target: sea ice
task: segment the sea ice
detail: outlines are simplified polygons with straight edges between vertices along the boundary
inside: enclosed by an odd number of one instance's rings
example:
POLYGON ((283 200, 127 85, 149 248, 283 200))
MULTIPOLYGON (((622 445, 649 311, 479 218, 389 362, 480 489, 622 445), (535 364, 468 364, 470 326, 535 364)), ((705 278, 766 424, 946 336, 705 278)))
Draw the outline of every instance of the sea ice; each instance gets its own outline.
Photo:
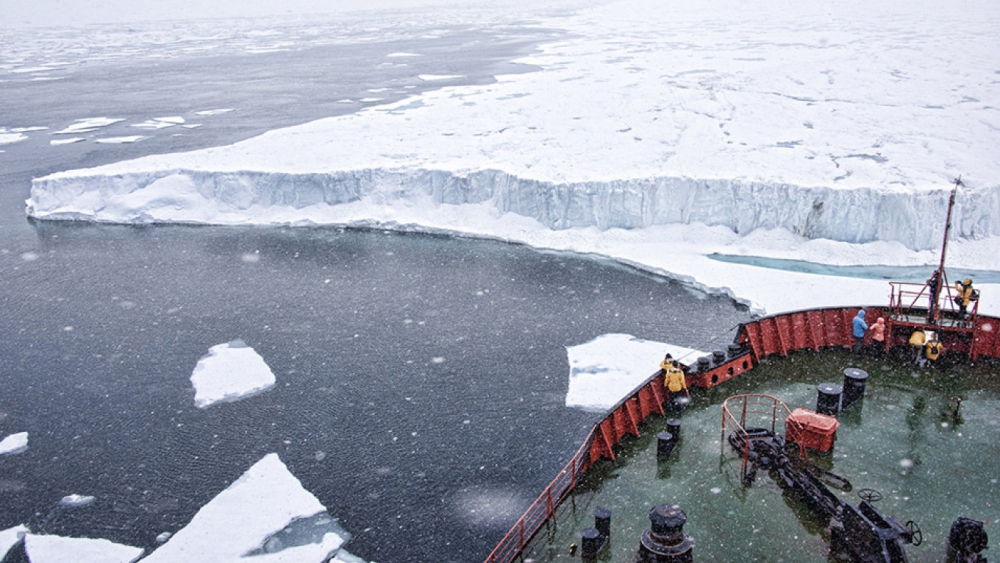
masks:
POLYGON ((0 455, 9 455, 21 453, 27 450, 28 446, 28 432, 21 432, 15 434, 9 435, 0 442, 0 455))
POLYGON ((75 563, 79 562, 94 563, 130 563, 138 560, 144 551, 140 548, 114 543, 105 539, 76 538, 47 535, 29 534, 24 537, 26 552, 31 563, 75 563))
POLYGON ((50 140, 50 146, 57 146, 77 143, 86 140, 85 138, 81 137, 70 137, 72 138, 60 139, 56 139, 50 140))
POLYGON ((5 145, 17 143, 27 139, 27 135, 20 133, 8 133, 0 132, 0 145, 5 145))
POLYGON ((149 563, 205 561, 220 563, 252 560, 261 563, 321 563, 336 553, 346 540, 343 532, 327 514, 325 508, 288 470, 275 453, 265 456, 232 484, 199 510, 189 524, 178 531, 144 560, 149 563), (314 528, 307 534, 294 528, 303 526, 314 528), (282 539, 283 535, 300 536, 294 540, 282 539), (301 544, 303 535, 315 540, 301 544), (289 535, 286 530, 295 531, 289 535))
POLYGON ((108 137, 95 139, 95 143, 106 144, 127 144, 137 142, 145 138, 145 136, 137 135, 131 136, 108 137))
POLYGON ((4 530, 0 530, 0 560, 4 560, 5 556, 9 552, 11 548, 18 544, 30 530, 26 527, 22 525, 13 527, 4 530))
MULTIPOLYGON (((541 248, 598 254, 737 299, 758 313, 888 302, 886 281, 773 271, 711 260, 712 253, 803 259, 802 254, 842 264, 935 264, 953 178, 963 177, 953 217, 949 265, 1000 271, 1000 161, 990 152, 1000 141, 996 109, 985 101, 1000 98, 1000 85, 986 61, 993 54, 1000 14, 988 0, 971 0, 956 7, 931 0, 902 4, 888 0, 803 1, 792 4, 736 0, 677 1, 619 0, 588 5, 567 15, 539 19, 542 25, 567 32, 519 61, 539 70, 497 77, 495 84, 447 87, 355 112, 275 131, 226 147, 146 157, 86 170, 60 172, 33 180, 26 213, 37 218, 129 223, 156 222, 294 225, 343 225, 462 234, 524 243, 541 248), (942 20, 963 31, 960 41, 937 33, 942 20)), ((1000 313, 1000 284, 983 284, 980 313, 1000 313)))
POLYGON ((59 131, 54 132, 53 134, 74 134, 85 133, 95 131, 100 128, 124 121, 124 118, 115 118, 100 117, 94 118, 79 119, 74 123, 67 127, 59 131))
POLYGON ((58 504, 64 507, 80 507, 92 504, 97 499, 93 496, 87 495, 72 494, 63 497, 58 504))
POLYGON ((199 360, 190 378, 195 389, 195 403, 200 408, 205 408, 217 402, 232 402, 261 392, 273 386, 276 380, 274 375, 263 359, 253 348, 249 347, 240 339, 211 347, 208 354, 199 360))
POLYGON ((566 347, 570 369, 569 387, 566 398, 566 406, 602 412, 611 408, 659 370, 659 365, 667 352, 684 365, 693 364, 697 358, 708 354, 693 349, 652 341, 643 340, 627 334, 605 334, 581 345, 566 347))
POLYGON ((425 74, 421 74, 417 76, 420 80, 427 81, 436 81, 449 80, 463 78, 463 75, 443 75, 425 74))

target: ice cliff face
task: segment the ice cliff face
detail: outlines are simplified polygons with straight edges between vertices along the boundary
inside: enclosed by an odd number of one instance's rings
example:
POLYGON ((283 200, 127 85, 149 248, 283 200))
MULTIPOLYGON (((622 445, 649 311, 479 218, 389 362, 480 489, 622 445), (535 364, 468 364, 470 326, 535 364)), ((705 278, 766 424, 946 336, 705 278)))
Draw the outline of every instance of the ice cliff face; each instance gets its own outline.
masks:
MULTIPOLYGON (((34 180, 27 210, 29 216, 41 219, 131 223, 179 222, 213 224, 343 224, 335 209, 343 204, 368 205, 402 205, 418 200, 440 205, 488 204, 500 212, 529 216, 550 229, 586 227, 633 229, 672 223, 700 223, 725 226, 742 235, 759 228, 781 228, 806 237, 860 243, 881 240, 898 241, 915 250, 938 248, 950 190, 884 192, 874 189, 841 189, 777 185, 739 180, 672 178, 633 179, 605 182, 555 183, 522 179, 499 170, 485 170, 461 175, 438 170, 366 170, 323 173, 208 172, 175 170, 107 176, 56 176, 34 180)), ((1000 188, 959 191, 953 221, 953 236, 976 238, 1000 235, 1000 225, 991 210, 1000 209, 1000 188)))
POLYGON ((907 3, 868 0, 777 2, 732 0, 678 1, 616 0, 543 21, 567 33, 517 62, 530 64, 536 71, 496 77, 496 83, 445 87, 399 101, 275 131, 225 147, 154 156, 95 169, 65 172, 34 180, 27 214, 38 218, 125 222, 344 224, 396 220, 421 225, 461 204, 531 218, 551 230, 586 227, 639 229, 657 225, 697 223, 726 226, 741 235, 760 228, 781 228, 806 237, 848 242, 897 241, 916 251, 939 247, 952 179, 963 174, 970 187, 961 191, 953 221, 954 237, 978 238, 1000 235, 1000 163, 993 152, 1000 139, 1000 86, 994 64, 1000 13, 989 0, 971 0, 959 6, 926 0, 907 3), (962 29, 960 37, 940 29, 962 29))

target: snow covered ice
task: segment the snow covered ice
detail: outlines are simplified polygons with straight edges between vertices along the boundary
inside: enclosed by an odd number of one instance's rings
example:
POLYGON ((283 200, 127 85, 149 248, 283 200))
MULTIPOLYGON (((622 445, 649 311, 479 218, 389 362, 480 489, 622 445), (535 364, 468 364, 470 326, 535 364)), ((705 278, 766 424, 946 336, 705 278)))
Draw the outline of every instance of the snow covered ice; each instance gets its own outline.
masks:
POLYGON ((276 380, 274 375, 261 356, 253 349, 240 340, 235 340, 231 342, 211 347, 208 354, 199 360, 191 376, 191 381, 195 389, 195 403, 200 408, 205 408, 218 402, 232 402, 264 391, 273 386, 276 380))
POLYGON ((580 345, 567 347, 568 362, 570 367, 569 386, 566 398, 566 406, 601 412, 607 411, 647 380, 659 369, 659 364, 667 352, 684 365, 694 364, 697 358, 708 355, 704 352, 674 345, 640 339, 626 334, 606 334, 580 345))
POLYGON ((0 440, 0 455, 11 455, 21 453, 27 450, 28 446, 28 432, 21 432, 7 436, 2 440, 0 440))
POLYGON ((289 472, 276 453, 265 456, 225 490, 200 509, 188 525, 178 531, 144 560, 150 563, 204 561, 224 562, 245 560, 249 556, 261 563, 293 562, 298 563, 323 562, 336 553, 347 539, 346 535, 326 513, 326 508, 289 472), (280 541, 281 533, 298 522, 308 524, 314 533, 310 535, 301 531, 290 540, 280 541))
POLYGON ((30 531, 27 527, 20 525, 0 531, 0 561, 4 558, 9 551, 13 547, 23 540, 24 536, 30 531))
MULTIPOLYGON (((705 259, 711 253, 765 255, 779 253, 843 264, 934 264, 952 180, 961 175, 967 187, 960 191, 953 223, 950 265, 1000 270, 1000 162, 991 154, 1000 137, 1000 110, 988 103, 1000 94, 992 59, 998 48, 999 9, 985 0, 957 4, 873 2, 741 2, 718 0, 695 4, 623 0, 539 22, 569 34, 521 61, 541 68, 535 72, 497 77, 496 84, 447 87, 397 102, 272 132, 234 145, 186 153, 151 156, 92 169, 61 172, 34 180, 26 211, 33 217, 127 223, 168 222, 215 224, 358 225, 487 236, 549 248, 599 253, 735 297, 761 312, 887 301, 885 282, 781 273, 796 292, 774 290, 774 273, 705 259)), ((995 300, 983 299, 983 312, 1000 312, 995 300)))
POLYGON ((138 560, 144 551, 140 548, 118 544, 105 539, 77 538, 46 535, 27 534, 24 539, 26 552, 30 561, 34 563, 67 563, 77 561, 91 563, 131 563, 138 560))

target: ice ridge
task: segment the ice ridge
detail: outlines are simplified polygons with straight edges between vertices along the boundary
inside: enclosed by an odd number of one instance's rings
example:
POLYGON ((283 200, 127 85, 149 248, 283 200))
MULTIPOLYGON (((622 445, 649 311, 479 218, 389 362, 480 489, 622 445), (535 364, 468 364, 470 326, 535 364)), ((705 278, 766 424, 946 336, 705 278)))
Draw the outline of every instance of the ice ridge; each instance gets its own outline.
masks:
MULTIPOLYGON (((499 211, 531 217, 552 230, 585 227, 633 229, 672 223, 722 225, 741 235, 760 228, 782 228, 805 237, 859 243, 881 240, 898 241, 915 250, 935 249, 939 246, 950 187, 944 184, 940 189, 894 191, 869 188, 852 189, 767 183, 749 180, 666 177, 563 183, 526 179, 498 170, 484 170, 462 174, 439 170, 364 169, 315 173, 236 171, 163 170, 109 175, 58 175, 34 180, 26 213, 32 218, 54 220, 82 220, 113 223, 294 224, 338 223, 337 219, 324 220, 324 208, 369 199, 382 205, 429 197, 436 204, 491 204, 499 211)), ((1000 235, 1000 224, 988 210, 1000 208, 1000 187, 960 191, 953 218, 953 236, 973 239, 1000 235)))

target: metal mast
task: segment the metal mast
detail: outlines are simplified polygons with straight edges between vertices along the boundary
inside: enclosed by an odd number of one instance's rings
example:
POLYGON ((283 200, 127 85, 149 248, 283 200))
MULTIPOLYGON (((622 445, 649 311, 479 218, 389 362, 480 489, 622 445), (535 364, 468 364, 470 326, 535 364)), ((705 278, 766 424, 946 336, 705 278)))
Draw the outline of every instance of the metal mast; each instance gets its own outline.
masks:
POLYGON ((930 303, 928 321, 932 324, 936 324, 939 317, 939 310, 938 306, 940 293, 945 279, 944 269, 947 244, 951 226, 951 218, 958 188, 963 185, 960 177, 955 180, 955 185, 950 195, 948 206, 946 222, 943 239, 939 267, 930 280, 930 303))

